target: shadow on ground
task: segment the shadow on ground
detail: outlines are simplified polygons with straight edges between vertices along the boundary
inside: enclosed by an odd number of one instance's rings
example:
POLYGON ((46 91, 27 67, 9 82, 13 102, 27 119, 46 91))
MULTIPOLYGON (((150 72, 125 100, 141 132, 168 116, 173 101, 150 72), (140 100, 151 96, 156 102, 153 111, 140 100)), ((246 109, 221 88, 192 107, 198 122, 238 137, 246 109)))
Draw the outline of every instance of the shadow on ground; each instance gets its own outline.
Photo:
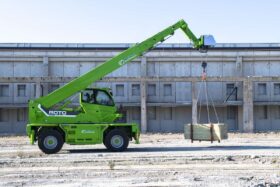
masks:
MULTIPOLYGON (((280 146, 210 146, 206 147, 145 147, 133 148, 129 148, 124 152, 162 152, 183 151, 181 152, 188 151, 215 151, 238 150, 271 150, 280 149, 280 146)), ((69 149, 65 151, 67 151, 71 153, 96 153, 109 152, 108 150, 104 149, 69 149)))

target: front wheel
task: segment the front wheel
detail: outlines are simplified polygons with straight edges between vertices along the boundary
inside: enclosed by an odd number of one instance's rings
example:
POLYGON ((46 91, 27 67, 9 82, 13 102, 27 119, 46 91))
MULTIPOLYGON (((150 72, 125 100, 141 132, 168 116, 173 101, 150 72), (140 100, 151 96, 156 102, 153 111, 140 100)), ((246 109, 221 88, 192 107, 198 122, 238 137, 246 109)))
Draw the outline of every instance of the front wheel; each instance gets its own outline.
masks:
POLYGON ((42 130, 44 131, 40 132, 38 139, 38 145, 41 150, 45 153, 48 154, 52 154, 56 153, 60 151, 62 147, 64 142, 61 133, 56 130, 50 129, 46 130, 42 130))
POLYGON ((123 131, 118 129, 114 129, 110 131, 106 134, 104 141, 104 144, 108 150, 116 152, 120 152, 126 150, 128 146, 129 142, 129 139, 126 132, 123 131))

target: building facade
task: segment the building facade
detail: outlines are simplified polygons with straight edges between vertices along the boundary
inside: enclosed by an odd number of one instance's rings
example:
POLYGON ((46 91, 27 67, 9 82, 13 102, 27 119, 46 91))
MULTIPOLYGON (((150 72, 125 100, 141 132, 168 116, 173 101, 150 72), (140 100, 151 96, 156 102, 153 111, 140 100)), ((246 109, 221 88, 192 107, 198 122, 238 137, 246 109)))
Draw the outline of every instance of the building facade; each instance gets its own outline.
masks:
MULTIPOLYGON (((183 126, 187 123, 199 123, 218 122, 227 124, 230 131, 248 132, 269 131, 280 131, 280 44, 220 44, 206 53, 200 53, 192 48, 187 44, 162 44, 155 49, 138 58, 132 62, 118 69, 97 82, 89 86, 94 87, 111 87, 117 105, 121 105, 124 116, 123 120, 129 122, 137 122, 141 128, 142 132, 183 132, 183 126), (207 61, 207 83, 201 81, 202 70, 201 63, 207 61)), ((128 48, 131 44, 0 44, 0 134, 23 134, 28 120, 28 113, 27 104, 28 100, 45 95, 111 58, 120 52, 128 48)), ((79 100, 73 97, 74 104, 79 100)))

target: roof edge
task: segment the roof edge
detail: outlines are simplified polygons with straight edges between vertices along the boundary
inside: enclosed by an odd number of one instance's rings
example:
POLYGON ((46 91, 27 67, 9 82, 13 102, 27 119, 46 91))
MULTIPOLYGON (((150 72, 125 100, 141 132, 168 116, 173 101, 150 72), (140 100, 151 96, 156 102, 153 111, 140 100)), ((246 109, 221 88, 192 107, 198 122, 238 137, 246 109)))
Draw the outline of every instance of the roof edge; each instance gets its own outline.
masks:
MULTIPOLYGON (((81 49, 79 50, 105 49, 111 50, 112 49, 125 49, 135 44, 129 43, 0 43, 0 49, 46 49, 44 50, 51 49, 55 49, 74 50, 81 49)), ((217 43, 215 47, 211 50, 220 49, 280 49, 280 43, 217 43)), ((157 46, 156 49, 189 49, 189 50, 193 49, 191 44, 189 43, 164 43, 157 46)))

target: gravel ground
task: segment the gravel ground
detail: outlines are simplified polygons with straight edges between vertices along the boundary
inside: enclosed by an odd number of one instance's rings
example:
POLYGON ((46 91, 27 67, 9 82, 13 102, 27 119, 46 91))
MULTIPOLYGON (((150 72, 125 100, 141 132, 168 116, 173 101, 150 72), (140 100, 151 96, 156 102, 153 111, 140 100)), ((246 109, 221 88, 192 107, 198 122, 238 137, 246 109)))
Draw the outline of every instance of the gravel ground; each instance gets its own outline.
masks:
POLYGON ((107 152, 103 145, 79 146, 64 145, 63 150, 57 154, 50 155, 46 155, 40 151, 36 145, 29 145, 28 139, 24 136, 0 137, 0 186, 216 186, 280 186, 280 134, 274 133, 266 134, 229 134, 229 139, 225 140, 220 143, 200 142, 196 142, 192 143, 188 140, 184 140, 183 134, 147 134, 141 135, 141 144, 134 144, 134 142, 130 142, 129 148, 126 152, 116 153, 107 152))

